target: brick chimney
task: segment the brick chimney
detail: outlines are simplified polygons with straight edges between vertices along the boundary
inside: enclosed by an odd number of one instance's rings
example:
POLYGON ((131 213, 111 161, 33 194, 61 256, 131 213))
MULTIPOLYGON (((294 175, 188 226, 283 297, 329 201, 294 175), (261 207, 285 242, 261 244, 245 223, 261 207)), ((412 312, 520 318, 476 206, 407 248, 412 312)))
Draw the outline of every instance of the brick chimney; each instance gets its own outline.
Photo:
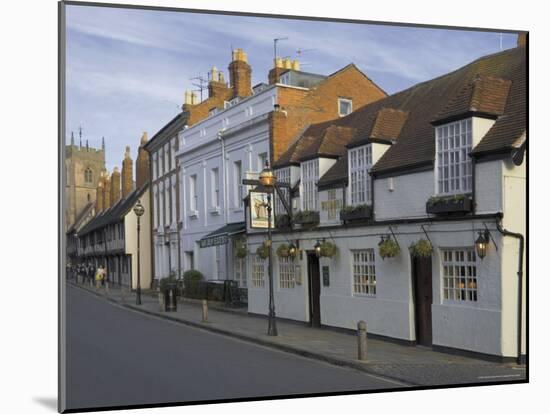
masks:
POLYGON ((111 175, 111 181, 110 179, 111 184, 110 189, 110 200, 112 205, 115 205, 121 197, 121 191, 120 187, 121 183, 121 176, 118 167, 115 167, 111 175))
POLYGON ((125 158, 122 163, 121 183, 122 187, 122 197, 124 198, 133 191, 133 162, 130 156, 130 147, 126 146, 125 158))
POLYGON ((110 179, 110 178, 107 172, 105 172, 103 178, 103 205, 104 209, 107 209, 111 207, 110 186, 111 188, 110 179))
POLYGON ((523 32, 518 34, 517 43, 517 47, 525 47, 527 42, 527 32, 523 32))
POLYGON ((103 189, 103 181, 101 176, 100 176, 97 187, 96 194, 96 214, 100 213, 104 208, 103 197, 104 194, 103 189))
POLYGON ((148 152, 144 148, 144 147, 148 140, 147 132, 143 132, 140 143, 140 146, 138 152, 138 156, 136 162, 136 188, 141 188, 145 183, 149 181, 150 174, 149 165, 149 156, 148 152))
POLYGON ((250 66, 247 62, 247 54, 241 49, 236 49, 232 51, 232 61, 229 65, 230 82, 233 89, 233 98, 238 97, 247 97, 252 95, 251 78, 251 73, 252 71, 250 66))
POLYGON ((300 69, 300 65, 298 60, 283 59, 278 57, 274 59, 274 67, 269 71, 268 78, 269 84, 274 84, 278 82, 282 73, 290 69, 292 70, 299 71, 300 69))
POLYGON ((228 89, 227 85, 224 78, 223 72, 217 70, 215 66, 211 70, 211 78, 208 85, 209 98, 220 96, 225 93, 228 89))

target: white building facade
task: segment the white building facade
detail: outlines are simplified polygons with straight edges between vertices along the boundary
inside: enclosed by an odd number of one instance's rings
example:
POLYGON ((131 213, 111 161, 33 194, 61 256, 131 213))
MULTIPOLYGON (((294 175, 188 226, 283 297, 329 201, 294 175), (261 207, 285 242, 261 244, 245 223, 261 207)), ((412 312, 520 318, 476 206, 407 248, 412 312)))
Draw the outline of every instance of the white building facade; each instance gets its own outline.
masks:
MULTIPOLYGON (((277 316, 317 325, 355 329, 359 320, 366 320, 369 334, 449 351, 464 351, 490 358, 523 360, 525 353, 525 253, 518 238, 504 231, 525 235, 526 216, 525 105, 522 74, 525 70, 525 51, 519 48, 481 59, 486 66, 478 66, 477 61, 453 73, 366 106, 334 124, 354 128, 357 133, 350 139, 340 141, 346 149, 342 154, 324 133, 317 135, 317 144, 304 144, 305 149, 289 148, 296 153, 275 167, 278 178, 290 177, 290 185, 300 190, 293 197, 292 205, 317 220, 306 224, 295 210, 292 229, 275 229, 273 236, 274 297, 277 316), (414 256, 408 248, 421 240, 429 242, 432 251, 424 257, 414 256), (281 244, 292 244, 298 247, 295 258, 281 257, 275 253, 281 244), (315 248, 325 242, 336 246, 336 255, 319 258, 315 248), (388 239, 400 249, 383 258, 380 242, 388 239), (480 98, 475 109, 469 98, 482 90, 487 94, 480 98), (482 253, 475 246, 480 240, 484 240, 482 253), (483 70, 492 71, 490 76, 483 74, 483 70)), ((249 313, 268 314, 267 262, 253 254, 266 238, 266 234, 248 227, 249 313)), ((276 213, 283 214, 276 201, 276 213)))

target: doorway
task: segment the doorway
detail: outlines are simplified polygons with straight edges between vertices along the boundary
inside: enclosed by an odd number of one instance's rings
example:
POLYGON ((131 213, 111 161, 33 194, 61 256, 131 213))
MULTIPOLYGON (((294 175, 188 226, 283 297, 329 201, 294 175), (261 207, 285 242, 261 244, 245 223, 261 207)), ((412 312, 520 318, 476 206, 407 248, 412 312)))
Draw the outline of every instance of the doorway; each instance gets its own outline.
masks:
POLYGON ((309 297, 310 325, 313 327, 319 327, 321 324, 320 295, 321 291, 320 282, 320 270, 319 259, 314 252, 307 252, 307 258, 309 297))
POLYGON ((427 346, 432 346, 432 315, 431 311, 433 295, 432 286, 432 262, 431 257, 412 258, 413 282, 413 289, 415 309, 415 316, 416 338, 417 344, 427 346))

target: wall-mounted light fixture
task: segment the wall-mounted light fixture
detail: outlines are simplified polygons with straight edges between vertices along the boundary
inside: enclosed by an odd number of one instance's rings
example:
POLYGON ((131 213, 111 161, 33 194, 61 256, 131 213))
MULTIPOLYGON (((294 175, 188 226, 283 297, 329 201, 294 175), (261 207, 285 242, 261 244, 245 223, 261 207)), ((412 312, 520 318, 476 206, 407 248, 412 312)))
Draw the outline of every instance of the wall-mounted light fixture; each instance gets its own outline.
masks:
POLYGON ((478 256, 480 259, 484 259, 487 253, 487 249, 489 242, 489 232, 486 228, 484 231, 479 231, 478 233, 478 237, 475 242, 476 251, 478 256))

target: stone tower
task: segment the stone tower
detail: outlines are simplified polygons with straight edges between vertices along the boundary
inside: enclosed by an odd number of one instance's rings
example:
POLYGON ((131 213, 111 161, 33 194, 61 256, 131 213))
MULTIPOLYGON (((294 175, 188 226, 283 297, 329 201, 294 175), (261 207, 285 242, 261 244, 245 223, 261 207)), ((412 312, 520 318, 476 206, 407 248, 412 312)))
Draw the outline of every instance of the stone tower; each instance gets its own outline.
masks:
POLYGON ((105 170, 105 148, 97 149, 82 145, 82 129, 79 132, 79 144, 75 146, 75 138, 72 132, 71 137, 70 144, 65 146, 65 171, 66 175, 65 198, 66 205, 65 218, 66 230, 75 222, 76 218, 84 209, 90 203, 94 203, 96 199, 96 190, 101 171, 105 170))
POLYGON ((128 196, 133 190, 133 162, 130 156, 130 147, 126 145, 126 150, 124 159, 122 163, 121 183, 122 189, 122 197, 124 198, 128 196))
POLYGON ((136 162, 136 188, 141 188, 145 183, 149 181, 150 173, 149 160, 149 156, 148 152, 143 148, 148 141, 147 132, 144 132, 141 138, 140 145, 138 152, 138 156, 136 162))
POLYGON ((121 175, 118 168, 119 167, 115 167, 111 176, 111 177, 110 200, 112 205, 115 205, 121 197, 121 175))
POLYGON ((103 185, 103 181, 100 177, 97 187, 96 204, 96 214, 98 214, 104 209, 103 194, 104 196, 103 185))

